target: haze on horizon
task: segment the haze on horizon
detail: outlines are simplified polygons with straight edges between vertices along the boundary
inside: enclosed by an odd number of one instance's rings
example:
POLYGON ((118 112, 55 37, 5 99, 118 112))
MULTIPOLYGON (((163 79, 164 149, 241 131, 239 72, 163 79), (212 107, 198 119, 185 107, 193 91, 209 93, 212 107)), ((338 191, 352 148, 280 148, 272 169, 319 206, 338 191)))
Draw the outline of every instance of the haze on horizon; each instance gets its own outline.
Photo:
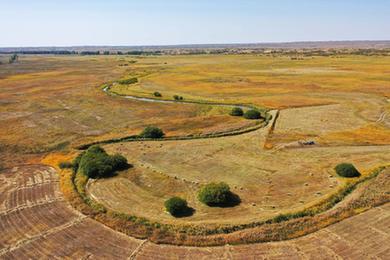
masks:
POLYGON ((18 0, 10 1, 0 0, 0 47, 107 45, 162 45, 228 43, 246 43, 312 41, 377 40, 390 40, 390 1, 382 0, 365 1, 361 0, 300 0, 296 1, 288 0, 263 1, 247 0, 217 0, 213 1, 201 0, 182 1, 178 0, 154 0, 136 1, 114 0, 110 1, 64 0, 53 1, 47 0, 18 0))

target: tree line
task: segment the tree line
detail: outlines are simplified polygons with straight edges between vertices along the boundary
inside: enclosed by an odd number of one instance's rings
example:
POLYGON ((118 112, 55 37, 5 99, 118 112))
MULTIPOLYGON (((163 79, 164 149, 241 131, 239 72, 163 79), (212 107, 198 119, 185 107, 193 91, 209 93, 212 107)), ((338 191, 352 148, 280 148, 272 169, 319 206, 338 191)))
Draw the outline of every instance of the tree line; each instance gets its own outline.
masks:
POLYGON ((129 51, 125 52, 119 51, 71 51, 63 50, 49 51, 45 50, 43 51, 18 51, 12 52, 0 51, 0 54, 8 54, 12 53, 14 54, 35 55, 42 55, 46 54, 59 55, 160 55, 163 53, 160 51, 129 51))

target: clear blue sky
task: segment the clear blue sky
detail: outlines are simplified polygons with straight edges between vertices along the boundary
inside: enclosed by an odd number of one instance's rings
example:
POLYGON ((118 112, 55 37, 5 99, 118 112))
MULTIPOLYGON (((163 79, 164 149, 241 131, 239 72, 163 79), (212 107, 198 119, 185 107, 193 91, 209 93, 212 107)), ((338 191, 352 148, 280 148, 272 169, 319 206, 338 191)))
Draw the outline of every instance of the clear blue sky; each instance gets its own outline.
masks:
POLYGON ((58 46, 81 45, 149 45, 203 43, 241 43, 331 40, 390 40, 390 0, 271 0, 267 1, 255 0, 108 0, 0 0, 0 46, 58 46))

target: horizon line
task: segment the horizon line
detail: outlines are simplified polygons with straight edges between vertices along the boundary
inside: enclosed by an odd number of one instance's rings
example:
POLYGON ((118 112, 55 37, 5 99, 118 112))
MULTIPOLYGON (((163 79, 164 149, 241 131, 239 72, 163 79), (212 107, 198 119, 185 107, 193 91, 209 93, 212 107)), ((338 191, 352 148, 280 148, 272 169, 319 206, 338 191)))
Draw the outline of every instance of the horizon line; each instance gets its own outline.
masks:
POLYGON ((385 39, 381 40, 315 40, 293 41, 289 41, 259 42, 255 42, 217 43, 188 43, 166 44, 161 44, 129 45, 121 44, 117 45, 111 44, 88 44, 82 45, 84 44, 78 45, 52 45, 20 46, 0 46, 0 49, 15 48, 65 48, 88 47, 169 47, 192 46, 207 46, 207 45, 211 46, 216 45, 214 46, 245 45, 260 45, 265 44, 263 45, 276 44, 291 44, 314 43, 341 43, 345 42, 349 43, 358 42, 368 42, 366 43, 372 42, 372 43, 376 42, 380 43, 389 42, 390 44, 390 39, 385 39))

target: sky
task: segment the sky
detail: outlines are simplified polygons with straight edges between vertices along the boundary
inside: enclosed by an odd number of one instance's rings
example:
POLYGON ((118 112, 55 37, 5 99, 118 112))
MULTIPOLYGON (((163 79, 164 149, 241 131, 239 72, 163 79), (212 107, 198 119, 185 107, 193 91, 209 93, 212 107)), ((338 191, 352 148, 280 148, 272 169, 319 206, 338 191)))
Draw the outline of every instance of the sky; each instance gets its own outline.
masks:
POLYGON ((82 0, 0 0, 0 47, 52 46, 105 45, 161 45, 227 43, 248 43, 344 40, 390 40, 390 0, 238 0, 96 0, 92 1, 82 0))

